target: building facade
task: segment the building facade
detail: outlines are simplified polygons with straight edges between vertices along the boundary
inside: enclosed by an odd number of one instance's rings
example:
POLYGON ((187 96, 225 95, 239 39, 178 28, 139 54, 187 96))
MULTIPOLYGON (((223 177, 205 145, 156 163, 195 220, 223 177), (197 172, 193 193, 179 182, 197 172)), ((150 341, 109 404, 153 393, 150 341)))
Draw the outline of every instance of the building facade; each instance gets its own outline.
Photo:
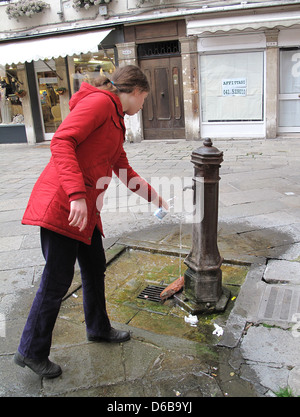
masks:
POLYGON ((126 119, 127 140, 134 142, 152 139, 171 139, 196 140, 208 136, 212 138, 273 138, 284 135, 300 135, 300 1, 251 1, 239 3, 233 1, 117 0, 50 0, 41 3, 40 11, 28 9, 24 16, 24 7, 30 0, 16 1, 0 1, 0 17, 2 24, 0 32, 0 142, 27 142, 32 144, 50 139, 69 111, 68 104, 70 96, 78 90, 82 81, 89 81, 103 73, 109 76, 117 65, 134 64, 140 66, 147 76, 151 85, 151 91, 141 113, 126 119))

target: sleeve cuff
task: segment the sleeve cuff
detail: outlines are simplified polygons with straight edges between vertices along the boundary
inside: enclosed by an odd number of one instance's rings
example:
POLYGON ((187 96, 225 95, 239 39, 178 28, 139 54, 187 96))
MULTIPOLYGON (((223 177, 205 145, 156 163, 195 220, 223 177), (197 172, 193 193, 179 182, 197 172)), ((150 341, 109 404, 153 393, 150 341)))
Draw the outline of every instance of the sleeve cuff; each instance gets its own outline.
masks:
POLYGON ((69 196, 69 202, 84 198, 85 200, 86 198, 86 193, 84 192, 77 192, 79 193, 74 193, 70 195, 69 196))

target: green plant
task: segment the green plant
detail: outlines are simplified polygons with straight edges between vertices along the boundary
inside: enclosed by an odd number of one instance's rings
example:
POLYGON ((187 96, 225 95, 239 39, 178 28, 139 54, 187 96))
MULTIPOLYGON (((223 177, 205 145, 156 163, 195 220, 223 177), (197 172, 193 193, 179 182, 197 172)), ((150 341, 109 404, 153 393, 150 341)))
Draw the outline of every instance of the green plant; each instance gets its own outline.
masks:
POLYGON ((68 90, 64 87, 60 87, 55 90, 57 93, 62 95, 63 94, 68 90))
POLYGON ((289 386, 288 386, 284 388, 280 388, 279 391, 275 392, 275 395, 278 397, 295 397, 295 396, 292 390, 289 386))
POLYGON ((23 97, 27 96, 26 95, 26 91, 22 89, 21 89, 17 91, 16 94, 17 95, 22 98, 23 97))
POLYGON ((21 0, 15 3, 14 3, 7 6, 6 11, 7 14, 10 19, 14 18, 16 19, 20 17, 32 17, 34 14, 39 13, 43 11, 43 9, 48 8, 51 6, 45 2, 41 0, 34 1, 28 0, 21 0))

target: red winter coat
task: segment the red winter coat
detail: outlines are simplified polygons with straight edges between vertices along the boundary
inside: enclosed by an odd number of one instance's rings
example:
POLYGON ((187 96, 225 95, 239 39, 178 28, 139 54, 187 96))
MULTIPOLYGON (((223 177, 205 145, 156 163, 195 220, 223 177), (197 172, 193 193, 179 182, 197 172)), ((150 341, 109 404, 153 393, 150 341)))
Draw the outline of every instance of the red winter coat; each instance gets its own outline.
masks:
POLYGON ((50 161, 35 184, 22 220, 22 224, 38 225, 64 235, 81 241, 90 245, 95 225, 103 233, 101 220, 99 211, 104 192, 112 175, 113 170, 118 177, 121 168, 126 173, 125 178, 120 178, 128 187, 128 183, 133 177, 135 185, 129 188, 136 192, 150 202, 157 196, 156 191, 130 167, 123 145, 125 136, 124 115, 120 100, 116 95, 106 91, 100 90, 86 83, 82 83, 80 90, 71 97, 70 104, 70 113, 60 125, 52 139, 50 148, 52 153, 50 161), (88 225, 81 233, 77 227, 69 226, 68 218, 70 210, 70 202, 80 198, 86 198, 88 210, 88 225), (101 178, 106 180, 101 182, 101 178))

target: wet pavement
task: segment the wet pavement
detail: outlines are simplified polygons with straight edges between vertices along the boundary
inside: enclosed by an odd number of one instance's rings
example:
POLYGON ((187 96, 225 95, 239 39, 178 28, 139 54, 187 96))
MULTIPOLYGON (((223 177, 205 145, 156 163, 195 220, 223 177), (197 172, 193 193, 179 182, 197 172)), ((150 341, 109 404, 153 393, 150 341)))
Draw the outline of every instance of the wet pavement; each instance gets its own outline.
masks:
MULTIPOLYGON (((16 366, 12 361, 33 298, 38 287, 43 261, 40 249, 38 228, 20 225, 20 220, 33 185, 49 158, 49 146, 1 145, 0 234, 0 324, 0 396, 63 397, 154 397, 158 398, 272 396, 282 388, 290 387, 295 395, 300 395, 300 370, 298 321, 300 317, 300 188, 299 183, 300 141, 291 137, 277 140, 217 141, 213 144, 225 153, 221 169, 218 246, 224 261, 222 267, 223 283, 232 293, 226 312, 221 314, 201 315, 195 328, 184 320, 189 315, 171 300, 163 304, 137 297, 147 285, 166 285, 183 273, 186 267, 183 261, 191 246, 191 224, 183 224, 180 240, 179 216, 171 213, 161 221, 153 216, 154 208, 144 202, 139 202, 143 210, 136 212, 136 199, 129 202, 127 190, 115 180, 111 184, 103 217, 108 266, 106 279, 108 310, 114 327, 131 330, 131 340, 123 344, 94 343, 86 341, 80 277, 77 270, 70 290, 62 305, 53 336, 53 344, 50 358, 61 365, 64 374, 53 380, 41 379, 30 371, 16 366), (215 324, 224 330, 222 337, 214 334, 215 324)), ((193 171, 189 154, 202 143, 181 141, 151 141, 125 145, 130 162, 137 171, 149 181, 154 177, 192 177, 193 171)))

